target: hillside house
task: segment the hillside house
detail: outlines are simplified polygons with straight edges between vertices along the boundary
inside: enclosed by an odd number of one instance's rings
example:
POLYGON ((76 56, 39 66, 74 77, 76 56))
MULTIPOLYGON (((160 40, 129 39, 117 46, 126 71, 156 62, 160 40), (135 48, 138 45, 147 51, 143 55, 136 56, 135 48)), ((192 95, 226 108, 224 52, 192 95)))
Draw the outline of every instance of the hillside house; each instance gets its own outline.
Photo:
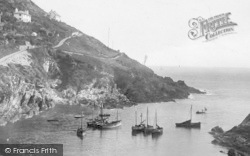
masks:
POLYGON ((51 10, 48 14, 49 18, 52 20, 61 21, 61 16, 57 13, 55 11, 51 10))
POLYGON ((34 48, 36 46, 32 46, 29 41, 25 41, 25 45, 21 45, 19 46, 19 50, 21 50, 21 51, 34 48))
POLYGON ((31 22, 31 14, 30 16, 29 11, 25 10, 27 11, 20 11, 16 8, 14 13, 14 17, 23 22, 27 23, 31 22))

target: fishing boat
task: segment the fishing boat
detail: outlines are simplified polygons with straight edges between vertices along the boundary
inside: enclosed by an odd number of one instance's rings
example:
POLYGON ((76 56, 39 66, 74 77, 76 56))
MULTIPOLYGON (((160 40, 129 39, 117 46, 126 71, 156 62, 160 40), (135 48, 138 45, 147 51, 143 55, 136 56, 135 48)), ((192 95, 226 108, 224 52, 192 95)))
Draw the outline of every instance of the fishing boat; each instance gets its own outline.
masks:
POLYGON ((204 110, 202 109, 201 111, 197 111, 196 114, 206 114, 207 108, 205 106, 204 110))
POLYGON ((160 127, 157 123, 157 110, 155 113, 155 121, 156 125, 155 123, 155 128, 153 129, 152 134, 158 134, 163 133, 163 127, 160 127))
POLYGON ((79 118, 83 118, 85 116, 83 115, 75 115, 74 118, 78 119, 79 118))
POLYGON ((202 110, 203 111, 197 111, 196 114, 206 114, 206 112, 202 110))
POLYGON ((103 111, 103 103, 101 106, 101 114, 99 115, 101 118, 101 120, 97 122, 96 123, 95 128, 102 129, 109 129, 116 128, 120 126, 121 126, 121 120, 118 119, 118 109, 117 112, 116 120, 110 122, 106 119, 109 119, 105 117, 107 117, 107 114, 104 114, 103 111))
POLYGON ((200 122, 194 123, 192 123, 192 107, 191 105, 190 114, 190 120, 185 121, 181 123, 176 123, 176 127, 193 128, 200 128, 201 127, 201 123, 200 122))
POLYGON ((46 121, 51 122, 59 122, 59 120, 57 119, 49 119, 46 121))
POLYGON ((132 132, 143 132, 145 127, 145 124, 143 122, 145 121, 142 121, 142 113, 141 116, 141 120, 140 124, 137 124, 137 111, 135 111, 135 124, 136 125, 132 126, 132 132))
POLYGON ((92 109, 92 119, 88 119, 90 120, 87 122, 87 127, 96 128, 98 123, 105 122, 110 116, 110 114, 105 114, 103 113, 103 109, 101 105, 101 108, 100 113, 95 119, 93 116, 94 113, 92 109))
POLYGON ((147 123, 144 129, 144 133, 152 133, 152 132, 154 128, 153 126, 148 124, 148 116, 149 112, 148 111, 148 107, 147 110, 147 120, 146 118, 147 123))
POLYGON ((82 121, 83 115, 81 113, 81 125, 77 130, 77 136, 82 137, 86 134, 84 133, 85 131, 82 126, 82 121))

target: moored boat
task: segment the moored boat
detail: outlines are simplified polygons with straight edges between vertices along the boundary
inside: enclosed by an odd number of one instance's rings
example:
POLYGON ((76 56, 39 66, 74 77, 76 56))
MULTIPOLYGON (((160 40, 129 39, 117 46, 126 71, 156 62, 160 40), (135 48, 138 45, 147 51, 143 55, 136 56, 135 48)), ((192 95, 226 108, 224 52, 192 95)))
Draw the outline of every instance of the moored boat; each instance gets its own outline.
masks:
POLYGON ((203 111, 197 111, 196 114, 206 114, 206 112, 202 110, 203 111))
POLYGON ((200 122, 194 123, 191 122, 191 120, 186 120, 188 121, 185 121, 181 123, 176 123, 176 127, 180 127, 191 128, 200 128, 201 127, 201 123, 200 122))
POLYGON ((59 120, 57 119, 49 119, 46 121, 51 122, 59 122, 59 120))
POLYGON ((75 115, 74 118, 83 118, 85 116, 83 115, 75 115))
POLYGON ((112 121, 111 122, 106 119, 109 119, 105 117, 108 116, 104 114, 103 111, 103 103, 101 106, 101 114, 99 115, 101 118, 101 120, 96 122, 95 128, 102 129, 109 129, 116 128, 121 126, 121 120, 118 119, 118 109, 117 111, 117 115, 116 120, 112 121))
POLYGON ((192 123, 192 107, 191 105, 190 114, 190 120, 185 121, 181 123, 176 123, 176 127, 193 128, 200 128, 201 127, 201 123, 200 122, 192 123))
POLYGON ((157 123, 157 110, 155 113, 155 125, 156 123, 155 127, 152 132, 154 134, 158 134, 163 133, 163 127, 160 127, 157 123))
POLYGON ((146 118, 147 122, 147 123, 144 129, 144 133, 152 133, 152 132, 154 128, 153 126, 148 124, 148 116, 149 112, 148 111, 148 107, 147 109, 147 120, 146 118))
POLYGON ((110 129, 115 128, 121 126, 121 120, 115 120, 117 121, 107 122, 109 121, 104 122, 100 122, 96 124, 96 128, 103 129, 110 129))
POLYGON ((204 110, 202 109, 201 111, 197 111, 196 114, 206 114, 207 108, 205 106, 204 110))
POLYGON ((83 115, 81 113, 81 125, 77 130, 77 136, 82 137, 85 135, 85 130, 83 129, 82 122, 83 115))
POLYGON ((142 121, 142 113, 141 116, 141 120, 140 124, 137 124, 137 111, 135 111, 135 124, 136 125, 132 126, 132 132, 143 132, 145 127, 145 124, 143 122, 145 121, 142 121))
POLYGON ((101 108, 100 113, 95 119, 93 116, 94 113, 92 109, 92 120, 91 118, 88 122, 87 120, 87 127, 96 128, 97 128, 97 126, 99 123, 106 122, 110 116, 110 114, 104 114, 103 111, 103 105, 101 105, 101 108))

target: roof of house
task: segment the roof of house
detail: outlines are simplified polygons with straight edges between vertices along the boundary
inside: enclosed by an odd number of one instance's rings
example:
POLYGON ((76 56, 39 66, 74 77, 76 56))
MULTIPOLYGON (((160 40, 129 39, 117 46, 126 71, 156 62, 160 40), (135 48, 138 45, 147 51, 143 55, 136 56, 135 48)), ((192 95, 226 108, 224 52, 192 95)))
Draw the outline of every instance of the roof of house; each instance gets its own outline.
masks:
POLYGON ((28 11, 19 11, 18 9, 17 13, 15 10, 14 14, 23 14, 29 16, 31 16, 28 11))
POLYGON ((49 13, 50 15, 53 14, 56 16, 61 17, 56 11, 51 10, 49 13))

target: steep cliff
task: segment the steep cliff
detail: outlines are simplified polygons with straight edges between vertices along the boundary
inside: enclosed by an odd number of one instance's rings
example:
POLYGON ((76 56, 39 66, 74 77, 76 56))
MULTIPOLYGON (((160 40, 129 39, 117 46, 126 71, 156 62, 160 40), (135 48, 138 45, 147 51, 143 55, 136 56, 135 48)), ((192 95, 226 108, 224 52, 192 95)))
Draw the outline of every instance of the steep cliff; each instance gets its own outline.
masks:
POLYGON ((42 111, 52 107, 56 104, 62 103, 92 105, 98 105, 103 101, 106 107, 118 107, 127 106, 135 103, 142 102, 172 101, 175 99, 180 99, 187 98, 190 93, 203 93, 196 89, 188 86, 182 81, 175 82, 169 77, 161 77, 157 75, 149 68, 128 57, 126 54, 109 48, 96 39, 62 22, 49 18, 48 14, 37 6, 31 0, 0 0, 0 8, 3 13, 2 18, 3 27, 0 30, 0 58, 0 124, 4 125, 9 121, 13 122, 22 117, 29 117, 42 111), (15 8, 22 10, 28 10, 32 18, 32 22, 26 23, 17 20, 13 15, 15 8))

